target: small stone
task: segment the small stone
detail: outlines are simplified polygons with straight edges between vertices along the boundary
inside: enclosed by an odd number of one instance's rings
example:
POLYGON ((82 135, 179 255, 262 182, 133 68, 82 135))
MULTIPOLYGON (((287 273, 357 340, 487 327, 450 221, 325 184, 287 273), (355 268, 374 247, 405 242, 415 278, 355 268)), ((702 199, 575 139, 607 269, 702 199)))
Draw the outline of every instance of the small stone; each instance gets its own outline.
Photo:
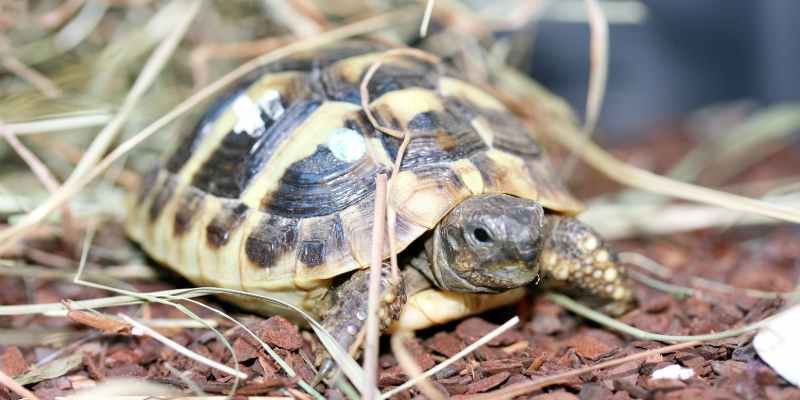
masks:
POLYGON ((647 389, 652 391, 655 390, 665 390, 663 391, 685 388, 687 384, 677 379, 653 379, 645 378, 643 386, 647 389))
POLYGON ((133 351, 124 348, 122 349, 116 350, 106 357, 106 362, 105 360, 107 366, 114 366, 124 364, 140 364, 141 360, 140 356, 133 351))
POLYGON ((639 376, 639 370, 644 361, 642 360, 638 360, 632 361, 611 368, 601 373, 603 381, 623 381, 631 385, 635 385, 639 376))
POLYGON ((480 363, 480 367, 487 375, 494 374, 500 372, 517 372, 521 371, 522 367, 522 362, 508 359, 499 359, 495 360, 485 361, 480 363))
POLYGON ((577 354, 586 359, 594 360, 617 349, 621 346, 619 339, 612 335, 598 331, 594 332, 588 331, 588 332, 579 334, 573 337, 567 342, 569 346, 574 347, 577 354))
POLYGON ((451 357, 456 354, 464 348, 463 342, 451 334, 444 332, 439 332, 425 341, 425 345, 432 350, 447 357, 451 357))
POLYGON ((108 378, 119 377, 128 377, 141 378, 147 376, 147 371, 141 366, 137 364, 125 364, 106 370, 106 375, 108 378))
POLYGON ((384 354, 379 357, 378 363, 380 367, 386 369, 397 365, 397 362, 395 358, 392 354, 384 354))
POLYGON ((473 383, 469 385, 467 392, 468 394, 481 393, 489 390, 503 383, 510 376, 510 372, 500 372, 500 373, 484 378, 473 383))
POLYGON ((396 366, 391 368, 384 370, 379 373, 378 382, 379 386, 398 386, 404 383, 408 380, 408 376, 403 372, 399 366, 396 366))
POLYGON ((14 377, 19 375, 28 370, 28 365, 18 347, 12 346, 6 349, 0 356, 0 369, 7 375, 14 377))
POLYGON ((274 345, 289 350, 296 350, 303 346, 303 340, 296 325, 284 318, 280 316, 273 316, 266 320, 259 321, 252 329, 260 338, 269 344, 274 345))
POLYGON ((589 383, 581 385, 581 389, 578 395, 579 399, 584 400, 584 399, 601 400, 609 400, 613 398, 613 393, 609 389, 602 385, 594 383, 589 383))
POLYGON ((233 345, 234 351, 237 357, 238 362, 242 362, 256 358, 258 354, 258 349, 250 342, 253 340, 248 340, 240 336, 234 340, 233 345))
MULTIPOLYGON (((488 322, 480 318, 474 317, 463 321, 456 327, 455 334, 467 343, 472 343, 485 336, 498 327, 497 325, 488 322)), ((508 345, 525 338, 517 331, 510 329, 488 342, 488 346, 499 346, 508 345)))
POLYGON ((475 350, 475 356, 478 360, 483 361, 487 361, 494 360, 503 359, 507 358, 507 354, 498 348, 486 346, 482 346, 475 350))
POLYGON ((711 368, 714 373, 721 376, 731 378, 736 378, 742 376, 746 372, 747 364, 743 362, 731 360, 725 361, 715 361, 711 363, 711 368))

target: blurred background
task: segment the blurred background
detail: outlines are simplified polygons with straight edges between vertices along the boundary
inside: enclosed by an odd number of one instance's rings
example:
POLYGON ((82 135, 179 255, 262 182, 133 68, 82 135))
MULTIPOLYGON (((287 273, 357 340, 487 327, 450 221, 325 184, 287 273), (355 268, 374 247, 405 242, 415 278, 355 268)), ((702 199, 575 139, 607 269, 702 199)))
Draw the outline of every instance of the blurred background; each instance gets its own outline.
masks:
MULTIPOLYGON (((604 132, 617 138, 627 138, 657 124, 675 120, 709 105, 731 105, 735 103, 740 107, 762 107, 800 99, 800 1, 792 0, 753 1, 749 0, 644 0, 640 1, 603 1, 602 5, 610 22, 609 79, 600 124, 604 132)), ((586 22, 583 1, 568 1, 551 3, 543 17, 535 25, 529 24, 514 36, 534 38, 530 51, 518 60, 530 74, 567 100, 583 115, 589 71, 589 29, 586 22)))
MULTIPOLYGON (((662 174, 676 166, 675 178, 716 186, 759 161, 797 148, 795 131, 800 127, 800 27, 800 0, 667 0, 596 0, 609 22, 608 81, 594 140, 628 162, 662 174), (629 157, 617 151, 622 147, 658 137, 658 152, 640 151, 629 157), (703 171, 734 171, 712 179, 703 179, 703 171)), ((373 34, 383 40, 422 46, 441 55, 451 51, 470 81, 497 84, 497 71, 509 66, 523 71, 572 104, 579 122, 583 120, 590 65, 590 30, 584 0, 435 0, 428 38, 420 40, 420 25, 428 0, 206 0, 190 21, 187 32, 162 69, 146 84, 146 90, 107 147, 135 134, 200 89, 254 57, 368 19, 379 19, 373 34)), ((0 0, 0 126, 16 134, 42 158, 60 182, 67 177, 90 143, 121 106, 155 48, 166 40, 186 14, 191 0, 0 0)), ((139 146, 124 167, 137 172, 150 167, 171 138, 191 130, 207 102, 191 108, 190 115, 168 125, 139 146)), ((0 161, 27 171, 21 158, 0 139, 0 161)), ((13 202, 0 206, 0 214, 21 208, 13 202)), ((32 185, 40 197, 47 193, 32 185)), ((587 186, 573 181, 577 189, 587 186)))

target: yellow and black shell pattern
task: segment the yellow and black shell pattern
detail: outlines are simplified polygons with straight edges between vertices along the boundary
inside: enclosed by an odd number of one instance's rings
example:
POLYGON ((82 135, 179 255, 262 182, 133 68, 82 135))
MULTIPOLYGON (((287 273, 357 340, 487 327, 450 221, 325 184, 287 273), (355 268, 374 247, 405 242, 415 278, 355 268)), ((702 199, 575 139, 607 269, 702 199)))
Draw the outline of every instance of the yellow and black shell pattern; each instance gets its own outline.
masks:
MULTIPOLYGON (((273 64, 247 79, 212 105, 197 125, 153 171, 144 177, 140 189, 129 197, 128 233, 155 259, 175 269, 194 283, 261 292, 302 292, 329 285, 332 277, 369 265, 375 194, 375 174, 390 172, 401 141, 374 128, 362 108, 358 87, 366 71, 387 47, 366 41, 352 41, 298 55, 273 64)), ((540 201, 546 208, 569 215, 578 212, 581 205, 565 191, 541 149, 518 120, 499 101, 454 74, 410 58, 392 58, 385 61, 369 82, 370 110, 380 124, 407 132, 412 136, 388 200, 397 211, 396 249, 401 250, 436 225, 452 208, 469 196, 485 193, 504 193, 540 201)), ((388 242, 383 255, 389 256, 388 242)))

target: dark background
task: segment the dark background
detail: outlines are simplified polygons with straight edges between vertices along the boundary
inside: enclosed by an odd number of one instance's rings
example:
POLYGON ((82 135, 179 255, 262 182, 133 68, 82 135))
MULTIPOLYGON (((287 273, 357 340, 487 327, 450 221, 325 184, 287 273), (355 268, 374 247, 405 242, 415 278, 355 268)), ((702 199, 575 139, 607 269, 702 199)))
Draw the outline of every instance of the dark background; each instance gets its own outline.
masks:
MULTIPOLYGON (((619 138, 638 133, 657 124, 677 119, 704 106, 740 100, 751 100, 759 107, 800 99, 800 0, 642 0, 648 12, 642 24, 610 25, 609 79, 600 122, 603 133, 619 138)), ((589 29, 585 23, 545 22, 538 23, 534 50, 527 60, 529 72, 553 91, 566 97, 579 113, 583 115, 589 70, 589 29)))

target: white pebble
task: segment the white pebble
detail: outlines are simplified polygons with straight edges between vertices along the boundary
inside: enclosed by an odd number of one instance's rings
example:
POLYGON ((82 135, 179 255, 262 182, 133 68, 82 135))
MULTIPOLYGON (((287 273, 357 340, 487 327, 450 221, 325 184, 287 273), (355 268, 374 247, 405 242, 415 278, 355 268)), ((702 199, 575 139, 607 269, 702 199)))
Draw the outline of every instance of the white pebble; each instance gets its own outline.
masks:
POLYGON ((235 99, 232 105, 232 112, 236 115, 237 119, 236 123, 233 129, 235 133, 245 133, 253 137, 258 137, 263 131, 264 123, 261 117, 261 112, 258 106, 254 103, 250 97, 245 94, 242 94, 235 99))
POLYGON ((694 376, 694 370, 690 368, 685 368, 677 364, 673 364, 663 368, 653 371, 651 375, 651 379, 671 379, 686 380, 694 376))

